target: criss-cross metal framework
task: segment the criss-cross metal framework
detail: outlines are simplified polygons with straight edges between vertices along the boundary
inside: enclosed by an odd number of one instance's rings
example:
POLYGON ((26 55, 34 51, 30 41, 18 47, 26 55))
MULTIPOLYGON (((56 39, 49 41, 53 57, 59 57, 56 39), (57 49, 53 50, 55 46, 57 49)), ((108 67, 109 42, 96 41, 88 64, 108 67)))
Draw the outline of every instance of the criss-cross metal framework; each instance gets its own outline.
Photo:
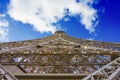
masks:
POLYGON ((44 74, 46 75, 51 74, 59 74, 64 75, 68 74, 67 76, 71 75, 71 73, 73 77, 74 75, 81 76, 83 77, 78 77, 79 79, 84 77, 103 67, 104 66, 120 56, 120 44, 118 43, 98 42, 100 41, 86 40, 82 39, 74 38, 65 34, 65 32, 61 31, 57 31, 56 33, 51 36, 44 38, 32 40, 24 41, 13 42, 3 43, 0 44, 0 64, 10 71, 11 71, 11 73, 15 75, 19 78, 21 77, 18 75, 35 74, 33 75, 44 74))

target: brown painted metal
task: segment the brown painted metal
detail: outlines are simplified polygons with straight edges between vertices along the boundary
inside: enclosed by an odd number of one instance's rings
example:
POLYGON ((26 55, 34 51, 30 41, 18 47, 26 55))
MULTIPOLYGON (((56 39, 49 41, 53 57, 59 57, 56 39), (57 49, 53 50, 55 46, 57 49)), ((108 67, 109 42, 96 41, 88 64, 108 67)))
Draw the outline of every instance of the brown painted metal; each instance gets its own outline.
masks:
POLYGON ((62 31, 57 31, 56 33, 51 36, 44 38, 32 40, 23 41, 13 42, 1 43, 0 46, 0 64, 5 65, 13 65, 17 66, 20 70, 26 73, 30 73, 35 74, 35 73, 40 74, 45 74, 60 73, 65 74, 63 73, 78 74, 89 74, 93 72, 120 56, 120 44, 118 43, 114 43, 104 42, 89 40, 80 39, 76 38, 66 35, 66 33, 62 31))

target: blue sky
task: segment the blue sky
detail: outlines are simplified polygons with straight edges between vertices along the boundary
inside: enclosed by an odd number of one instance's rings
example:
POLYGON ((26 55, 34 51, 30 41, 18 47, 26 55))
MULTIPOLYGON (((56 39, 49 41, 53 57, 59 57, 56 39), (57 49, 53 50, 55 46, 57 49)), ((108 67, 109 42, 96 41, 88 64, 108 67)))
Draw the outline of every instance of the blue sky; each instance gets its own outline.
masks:
POLYGON ((67 34, 78 38, 89 39, 108 42, 120 42, 120 8, 119 10, 120 4, 119 6, 120 1, 118 0, 59 0, 61 1, 55 0, 0 0, 0 42, 7 42, 33 39, 40 38, 48 36, 52 34, 57 30, 62 30, 66 31, 67 34))

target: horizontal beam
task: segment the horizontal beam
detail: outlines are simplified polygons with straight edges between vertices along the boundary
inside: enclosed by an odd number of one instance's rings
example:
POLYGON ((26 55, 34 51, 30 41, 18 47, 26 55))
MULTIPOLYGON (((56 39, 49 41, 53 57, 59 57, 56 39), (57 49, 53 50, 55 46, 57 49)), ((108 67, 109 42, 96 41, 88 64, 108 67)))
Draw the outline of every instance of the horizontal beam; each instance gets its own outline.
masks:
POLYGON ((106 52, 100 53, 90 53, 92 52, 86 53, 68 53, 70 52, 66 53, 58 53, 52 52, 54 53, 0 53, 0 56, 5 55, 120 55, 120 53, 104 53, 106 52))
POLYGON ((16 77, 21 80, 24 79, 34 80, 39 79, 43 79, 41 80, 46 79, 44 80, 49 79, 62 79, 75 80, 75 79, 79 80, 88 75, 89 74, 62 74, 64 73, 60 74, 62 73, 56 74, 51 74, 53 73, 49 74, 32 74, 26 73, 28 74, 15 74, 15 78, 16 77))
MULTIPOLYGON (((41 64, 41 63, 39 63, 39 62, 37 63, 37 62, 34 62, 34 63, 26 63, 26 62, 20 62, 19 64, 18 62, 15 63, 15 62, 12 63, 12 62, 0 62, 0 64, 2 64, 2 65, 38 65, 38 66, 80 66, 80 65, 105 65, 105 64, 108 64, 106 62, 101 62, 101 63, 99 62, 99 63, 77 63, 77 64, 69 64, 67 65, 67 64, 41 64)), ((109 63, 109 62, 108 63, 109 63)))

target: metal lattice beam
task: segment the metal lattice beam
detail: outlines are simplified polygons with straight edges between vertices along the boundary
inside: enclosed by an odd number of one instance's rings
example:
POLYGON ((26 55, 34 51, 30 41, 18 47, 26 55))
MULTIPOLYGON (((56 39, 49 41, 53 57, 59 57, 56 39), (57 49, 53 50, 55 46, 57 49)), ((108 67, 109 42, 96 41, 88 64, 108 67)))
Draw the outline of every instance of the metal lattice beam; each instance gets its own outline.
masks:
POLYGON ((120 57, 118 58, 106 65, 94 72, 83 79, 81 80, 95 80, 99 79, 104 80, 118 80, 119 77, 120 79, 120 57), (115 79, 116 78, 118 79, 115 79))

